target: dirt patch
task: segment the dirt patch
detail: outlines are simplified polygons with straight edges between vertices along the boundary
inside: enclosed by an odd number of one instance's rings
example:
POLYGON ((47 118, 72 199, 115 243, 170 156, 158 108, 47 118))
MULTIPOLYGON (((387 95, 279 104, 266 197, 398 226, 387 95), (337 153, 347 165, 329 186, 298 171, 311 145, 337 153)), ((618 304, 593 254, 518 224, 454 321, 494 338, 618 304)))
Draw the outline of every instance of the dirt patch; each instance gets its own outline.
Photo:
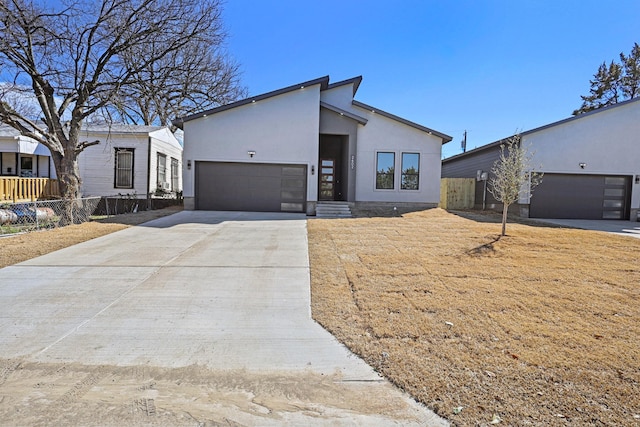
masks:
POLYGON ((73 225, 47 230, 38 231, 0 238, 0 268, 28 260, 60 249, 114 232, 135 225, 175 213, 183 208, 175 206, 164 209, 112 216, 78 225, 73 225))
POLYGON ((597 232, 508 223, 508 235, 499 239, 500 225, 485 215, 480 222, 435 209, 393 218, 361 218, 346 220, 313 220, 308 223, 312 284, 312 311, 315 319, 385 376, 456 425, 500 423, 510 425, 637 425, 640 421, 640 304, 640 240, 597 232))
POLYGON ((214 371, 198 366, 171 369, 142 366, 129 367, 34 363, 17 360, 0 360, 0 417, 3 425, 50 426, 55 425, 110 426, 200 426, 309 425, 319 420, 338 419, 346 413, 351 415, 348 423, 371 424, 370 416, 385 414, 391 419, 406 411, 406 403, 400 399, 389 399, 389 393, 376 394, 375 389, 351 382, 344 382, 338 377, 311 373, 293 374, 272 372, 214 371), (362 399, 366 389, 368 399, 362 399))

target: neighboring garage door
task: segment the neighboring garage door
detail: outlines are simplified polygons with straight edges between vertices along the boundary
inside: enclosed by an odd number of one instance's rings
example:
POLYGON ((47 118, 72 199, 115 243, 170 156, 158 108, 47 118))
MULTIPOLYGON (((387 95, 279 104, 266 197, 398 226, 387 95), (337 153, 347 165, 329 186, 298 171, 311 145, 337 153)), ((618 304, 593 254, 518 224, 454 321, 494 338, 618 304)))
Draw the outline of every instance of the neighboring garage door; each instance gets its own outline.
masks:
POLYGON ((583 175, 555 174, 544 174, 541 184, 534 189, 530 204, 530 217, 535 218, 595 219, 629 219, 631 177, 627 176, 583 175))
POLYGON ((306 165, 206 162, 196 162, 196 192, 195 197, 196 209, 203 210, 260 211, 269 212, 306 212, 306 165))

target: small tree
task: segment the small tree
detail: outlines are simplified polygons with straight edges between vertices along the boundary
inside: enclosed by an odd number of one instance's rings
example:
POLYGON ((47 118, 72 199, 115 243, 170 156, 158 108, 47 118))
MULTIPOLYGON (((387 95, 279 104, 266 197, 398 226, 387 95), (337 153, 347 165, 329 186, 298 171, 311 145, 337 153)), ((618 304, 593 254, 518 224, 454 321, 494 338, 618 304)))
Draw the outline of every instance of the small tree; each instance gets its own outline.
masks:
POLYGON ((528 152, 527 148, 521 145, 521 136, 518 134, 507 139, 504 143, 500 145, 500 157, 494 164, 491 170, 492 175, 489 181, 489 191, 497 201, 503 202, 502 225, 502 236, 506 235, 506 227, 508 208, 519 200, 520 196, 527 197, 531 197, 533 189, 542 182, 542 173, 531 171, 531 162, 533 154, 528 152))

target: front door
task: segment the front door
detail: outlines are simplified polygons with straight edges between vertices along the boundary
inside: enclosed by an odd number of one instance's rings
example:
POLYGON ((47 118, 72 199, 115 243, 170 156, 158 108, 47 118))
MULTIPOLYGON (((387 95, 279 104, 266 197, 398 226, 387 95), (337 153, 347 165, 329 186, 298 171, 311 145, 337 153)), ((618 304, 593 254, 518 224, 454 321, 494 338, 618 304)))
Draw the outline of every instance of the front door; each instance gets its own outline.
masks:
POLYGON ((320 182, 319 187, 319 200, 328 201, 333 201, 335 197, 335 184, 336 186, 335 177, 335 160, 326 158, 320 160, 320 171, 319 178, 320 182))

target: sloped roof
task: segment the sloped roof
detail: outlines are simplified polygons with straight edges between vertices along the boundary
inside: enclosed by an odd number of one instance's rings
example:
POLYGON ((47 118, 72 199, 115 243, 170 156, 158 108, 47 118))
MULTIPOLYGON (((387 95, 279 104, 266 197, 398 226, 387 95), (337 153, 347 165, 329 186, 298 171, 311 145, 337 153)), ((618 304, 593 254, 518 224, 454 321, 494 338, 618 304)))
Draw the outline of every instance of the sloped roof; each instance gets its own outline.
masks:
POLYGON ((323 101, 320 101, 320 107, 327 109, 347 118, 354 120, 360 124, 365 125, 368 121, 368 119, 362 117, 332 105, 327 103, 323 101))
POLYGON ((454 139, 450 136, 432 129, 410 121, 377 108, 361 102, 354 100, 351 103, 355 106, 364 109, 391 119, 399 122, 422 131, 439 137, 443 140, 443 144, 448 142, 454 139))
POLYGON ((358 76, 353 78, 329 84, 327 88, 327 90, 329 90, 338 87, 350 84, 353 84, 353 95, 354 97, 356 93, 362 80, 362 76, 358 76))
POLYGON ((164 128, 164 126, 151 126, 141 125, 119 124, 84 124, 82 128, 82 132, 102 133, 119 134, 147 134, 164 128))
MULTIPOLYGON (((529 130, 521 132, 520 135, 524 136, 550 128, 581 119, 630 104, 636 102, 640 102, 640 96, 632 99, 621 102, 584 113, 580 114, 529 130)), ((443 163, 468 156, 489 149, 499 146, 515 135, 510 136, 499 140, 450 157, 443 159, 443 163)))
POLYGON ((288 93, 303 88, 320 84, 322 90, 328 88, 329 76, 325 76, 317 79, 307 81, 269 92, 251 97, 238 101, 198 113, 173 120, 173 124, 181 129, 184 122, 193 120, 213 114, 235 108, 248 104, 276 96, 288 93))
MULTIPOLYGON (((306 87, 321 84, 320 91, 329 90, 338 87, 353 84, 353 97, 357 91, 362 80, 362 76, 359 76, 329 84, 329 75, 319 78, 248 98, 215 108, 195 114, 176 119, 172 123, 181 129, 185 122, 197 119, 220 112, 283 94, 306 87)), ((443 144, 452 140, 451 136, 442 133, 410 121, 363 103, 353 100, 351 105, 369 110, 406 125, 439 137, 443 140, 443 144)), ((367 119, 322 101, 319 106, 349 118, 355 120, 363 125, 367 123, 367 119)))
POLYGON ((10 126, 3 123, 0 123, 0 137, 13 137, 20 136, 20 132, 14 128, 10 126))

